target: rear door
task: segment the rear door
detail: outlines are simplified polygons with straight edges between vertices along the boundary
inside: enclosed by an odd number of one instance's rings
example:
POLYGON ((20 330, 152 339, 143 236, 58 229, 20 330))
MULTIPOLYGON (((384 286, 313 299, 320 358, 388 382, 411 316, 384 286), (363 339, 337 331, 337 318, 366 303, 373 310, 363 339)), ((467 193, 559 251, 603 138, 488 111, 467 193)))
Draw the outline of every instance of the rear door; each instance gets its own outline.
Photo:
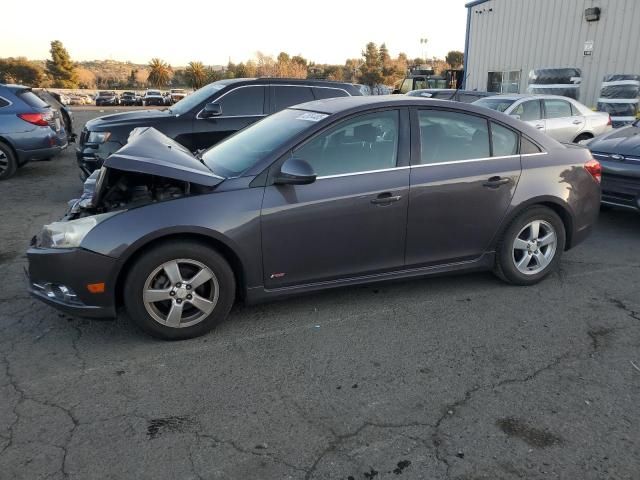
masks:
POLYGON ((265 288, 276 288, 383 272, 401 268, 404 262, 409 184, 409 119, 408 110, 389 109, 356 116, 340 121, 307 141, 291 153, 292 157, 304 160, 312 166, 318 176, 316 182, 306 185, 270 185, 265 188, 261 220, 264 276, 265 288))
POLYGON ((470 260, 481 256, 489 246, 507 210, 520 176, 519 134, 511 129, 480 116, 444 109, 417 109, 412 112, 412 151, 417 153, 412 156, 406 256, 407 268, 470 260))
POLYGON ((571 106, 570 102, 560 99, 543 99, 546 126, 545 133, 555 139, 561 142, 572 142, 584 127, 584 117, 571 106))
POLYGON ((204 119, 199 111, 193 122, 192 132, 186 132, 176 137, 177 141, 193 151, 211 147, 226 137, 266 116, 266 87, 262 85, 249 85, 236 87, 211 101, 221 104, 222 110, 221 115, 204 119))

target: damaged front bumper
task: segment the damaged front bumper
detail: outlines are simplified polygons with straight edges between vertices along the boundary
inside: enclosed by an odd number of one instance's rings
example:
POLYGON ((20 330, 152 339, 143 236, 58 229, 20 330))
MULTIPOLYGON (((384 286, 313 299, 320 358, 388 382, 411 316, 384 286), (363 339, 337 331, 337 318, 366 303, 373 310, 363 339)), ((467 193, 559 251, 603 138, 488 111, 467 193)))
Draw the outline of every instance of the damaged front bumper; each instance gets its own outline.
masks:
POLYGON ((111 277, 116 269, 116 259, 80 248, 62 249, 42 248, 35 246, 35 241, 32 241, 32 247, 27 251, 28 269, 24 271, 27 277, 29 293, 38 299, 52 306, 57 309, 76 316, 94 318, 116 318, 115 279, 111 277), (92 293, 87 286, 91 285, 104 282, 104 291, 99 293, 92 293))

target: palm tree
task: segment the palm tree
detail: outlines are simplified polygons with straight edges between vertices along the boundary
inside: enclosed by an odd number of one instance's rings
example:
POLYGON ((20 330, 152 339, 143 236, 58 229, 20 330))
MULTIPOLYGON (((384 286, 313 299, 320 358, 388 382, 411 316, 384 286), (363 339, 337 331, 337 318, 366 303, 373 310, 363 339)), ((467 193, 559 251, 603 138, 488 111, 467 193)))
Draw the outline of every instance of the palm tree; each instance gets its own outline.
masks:
POLYGON ((172 70, 169 64, 158 58, 152 58, 149 64, 150 71, 148 77, 148 83, 155 87, 160 87, 165 86, 170 82, 172 70))
POLYGON ((205 67, 202 62, 196 61, 191 61, 186 68, 186 74, 194 90, 203 87, 207 79, 207 71, 205 67))

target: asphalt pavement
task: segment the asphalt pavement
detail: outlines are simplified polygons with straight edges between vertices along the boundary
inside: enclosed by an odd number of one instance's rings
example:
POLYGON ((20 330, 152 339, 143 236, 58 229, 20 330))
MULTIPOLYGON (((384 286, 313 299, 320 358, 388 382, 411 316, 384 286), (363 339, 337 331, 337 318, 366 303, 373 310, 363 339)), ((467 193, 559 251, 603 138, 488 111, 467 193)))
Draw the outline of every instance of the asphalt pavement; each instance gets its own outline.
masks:
MULTIPOLYGON (((511 287, 487 273, 442 277, 329 291, 256 306, 236 306, 227 321, 205 337, 181 342, 162 342, 138 332, 125 317, 112 321, 84 320, 62 314, 27 296, 23 272, 29 238, 43 225, 62 216, 68 200, 80 195, 81 187, 72 147, 52 161, 27 164, 14 178, 0 183, 0 391, 0 479, 365 479, 640 479, 640 217, 631 211, 603 211, 594 234, 583 244, 565 254, 560 271, 534 287, 511 287)), ((89 119, 114 110, 76 107, 76 131, 89 119)))

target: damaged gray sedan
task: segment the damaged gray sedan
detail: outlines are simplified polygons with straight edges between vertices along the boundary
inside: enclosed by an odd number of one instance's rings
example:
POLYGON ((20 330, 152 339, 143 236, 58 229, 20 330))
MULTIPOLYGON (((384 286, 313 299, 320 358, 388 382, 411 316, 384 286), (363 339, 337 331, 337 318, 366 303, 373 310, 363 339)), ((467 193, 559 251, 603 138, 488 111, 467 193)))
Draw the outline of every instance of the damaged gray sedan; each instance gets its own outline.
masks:
POLYGON ((226 317, 236 299, 252 302, 326 288, 460 271, 493 270, 503 281, 530 286, 556 270, 563 252, 579 243, 589 234, 600 210, 600 166, 585 148, 566 146, 503 114, 471 105, 395 96, 343 98, 308 102, 267 117, 197 156, 152 128, 140 129, 87 180, 82 198, 72 201, 64 218, 43 228, 28 251, 30 292, 55 308, 80 316, 114 318, 122 307, 140 328, 152 335, 167 339, 186 339, 203 334, 226 317))

